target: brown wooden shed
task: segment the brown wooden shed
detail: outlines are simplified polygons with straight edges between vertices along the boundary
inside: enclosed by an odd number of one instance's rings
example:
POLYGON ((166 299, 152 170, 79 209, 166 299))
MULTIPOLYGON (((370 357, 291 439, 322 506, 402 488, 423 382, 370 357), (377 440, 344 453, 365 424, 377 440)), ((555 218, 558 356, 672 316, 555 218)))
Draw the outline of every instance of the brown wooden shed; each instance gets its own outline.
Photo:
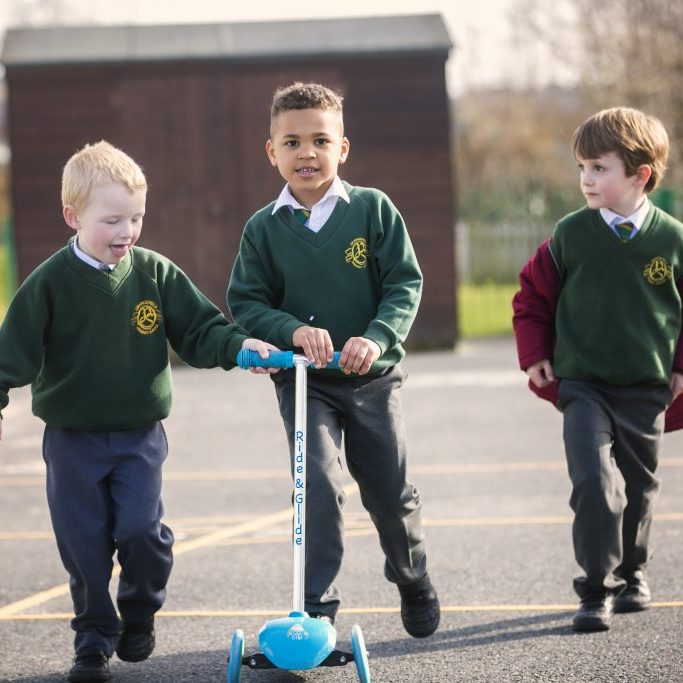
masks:
POLYGON ((13 209, 19 279, 23 279, 36 265, 64 244, 70 233, 61 218, 60 187, 61 169, 70 155, 86 143, 105 139, 125 150, 144 167, 150 187, 141 245, 160 251, 178 263, 211 299, 225 310, 225 290, 246 218, 277 196, 283 182, 265 158, 264 143, 268 135, 270 99, 275 88, 299 80, 317 80, 345 93, 345 125, 353 149, 341 176, 353 184, 384 189, 405 216, 425 277, 424 299, 408 343, 415 348, 451 347, 456 341, 454 250, 454 209, 449 112, 444 69, 452 44, 439 14, 306 21, 189 25, 65 27, 8 30, 2 55, 8 85, 13 209))

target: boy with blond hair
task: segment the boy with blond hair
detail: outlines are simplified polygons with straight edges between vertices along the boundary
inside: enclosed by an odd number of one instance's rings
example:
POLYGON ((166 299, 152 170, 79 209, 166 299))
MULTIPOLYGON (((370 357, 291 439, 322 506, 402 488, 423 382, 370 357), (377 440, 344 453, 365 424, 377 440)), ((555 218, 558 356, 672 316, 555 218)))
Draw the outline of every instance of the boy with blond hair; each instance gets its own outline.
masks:
MULTIPOLYGON (((572 147, 580 169, 580 187, 588 205, 558 221, 551 239, 543 243, 521 272, 521 289, 514 297, 514 326, 521 368, 529 374, 531 389, 554 401, 563 414, 565 452, 572 486, 573 538, 576 559, 584 574, 573 581, 581 603, 572 623, 576 631, 608 630, 613 613, 648 609, 652 598, 645 574, 654 501, 660 484, 655 474, 666 408, 683 390, 683 344, 681 340, 681 292, 683 288, 683 225, 650 203, 647 195, 656 188, 665 172, 669 148, 668 136, 660 121, 635 109, 619 107, 598 112, 582 123, 574 133, 572 147)), ((668 422, 680 426, 678 402, 668 422)))
POLYGON ((47 498, 61 559, 69 575, 74 608, 75 660, 68 679, 75 683, 110 681, 108 661, 115 650, 121 660, 136 662, 147 658, 155 647, 154 616, 163 604, 172 563, 173 532, 162 522, 161 474, 168 447, 162 423, 171 407, 171 377, 167 341, 183 361, 195 367, 234 367, 239 349, 248 348, 266 356, 271 346, 251 338, 238 326, 230 323, 173 262, 152 251, 135 246, 141 232, 148 184, 140 167, 125 153, 102 140, 75 153, 64 167, 62 187, 63 218, 77 234, 29 275, 15 294, 0 330, 0 410, 7 406, 9 389, 32 383, 33 413, 45 422, 43 454, 47 468, 47 498), (121 568, 117 599, 122 624, 108 593, 115 551, 121 568))
MULTIPOLYGON (((238 322, 251 332, 281 347, 301 349, 314 366, 309 374, 307 452, 309 456, 305 608, 308 613, 333 623, 341 599, 335 584, 344 551, 342 509, 346 500, 340 463, 342 439, 349 473, 358 482, 362 501, 377 529, 385 559, 385 577, 399 587, 403 626, 414 638, 432 635, 440 620, 439 602, 427 571, 420 496, 406 475, 407 453, 399 392, 406 375, 399 362, 406 355, 402 345, 416 316, 422 289, 422 276, 402 217, 386 195, 375 189, 352 186, 338 178, 337 169, 348 157, 350 143, 344 134, 341 96, 317 83, 296 83, 275 92, 271 109, 271 129, 265 152, 287 183, 277 200, 256 213, 246 224, 228 290, 228 304, 238 322), (334 348, 341 349, 341 371, 326 369, 334 348)), ((281 415, 293 450, 295 391, 293 371, 274 376, 281 415)))

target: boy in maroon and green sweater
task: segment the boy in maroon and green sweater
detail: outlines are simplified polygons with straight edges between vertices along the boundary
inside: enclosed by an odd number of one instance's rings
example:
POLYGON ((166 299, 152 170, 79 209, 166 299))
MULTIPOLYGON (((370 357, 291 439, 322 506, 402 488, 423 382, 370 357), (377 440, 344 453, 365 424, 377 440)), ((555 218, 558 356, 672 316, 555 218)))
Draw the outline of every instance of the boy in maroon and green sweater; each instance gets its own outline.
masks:
MULTIPOLYGON (((572 622, 577 631, 608 630, 613 612, 640 611, 650 606, 651 597, 645 574, 654 501, 660 484, 655 474, 667 407, 683 390, 683 345, 681 341, 681 291, 683 287, 683 225, 651 204, 646 195, 656 187, 665 172, 669 146, 666 131, 658 120, 632 108, 612 108, 599 112, 582 123, 574 133, 573 150, 580 168, 580 185, 588 205, 559 221, 550 240, 544 242, 520 274, 521 289, 514 297, 514 326, 521 368, 529 375, 531 388, 553 401, 563 413, 565 452, 573 488, 570 503, 574 512, 573 538, 576 559, 585 574, 573 582, 582 603, 572 622)), ((671 408, 670 425, 681 426, 679 401, 671 408)))
POLYGON ((148 658, 155 645, 154 616, 164 603, 172 562, 173 533, 162 521, 161 474, 168 447, 161 420, 169 415, 172 385, 168 351, 168 342, 183 361, 198 368, 233 368, 240 348, 256 349, 265 358, 272 346, 251 338, 222 314, 171 261, 157 253, 135 246, 142 229, 148 184, 140 167, 125 153, 104 141, 86 146, 71 157, 64 169, 62 183, 63 217, 77 235, 30 274, 15 294, 0 330, 0 410, 8 404, 10 389, 32 383, 33 412, 46 423, 43 445, 49 509, 61 559, 69 575, 74 608, 75 661, 68 678, 73 683, 94 683, 111 680, 107 662, 115 650, 120 659, 133 662, 148 658), (115 551, 121 568, 116 610, 108 592, 115 551))
MULTIPOLYGON (((402 345, 416 315, 422 288, 422 277, 403 219, 388 197, 378 190, 351 186, 338 178, 337 169, 347 158, 350 141, 344 136, 341 97, 320 84, 296 83, 275 93, 271 110, 271 135, 266 145, 267 156, 287 182, 277 201, 258 211, 246 224, 226 297, 237 322, 255 335, 281 347, 301 349, 315 366, 309 374, 307 451, 309 455, 305 609, 309 614, 333 622, 341 599, 335 583, 344 551, 342 509, 346 498, 340 464, 342 439, 349 472, 359 484, 362 501, 377 528, 385 557, 385 578, 398 585, 404 628, 415 637, 429 636, 436 630, 440 617, 439 602, 427 572, 419 493, 406 476, 407 458, 399 391, 406 375, 399 364, 405 353, 402 345), (324 369, 334 349, 341 349, 341 371, 324 369)), ((274 377, 281 414, 292 446, 294 423, 294 373, 282 372, 274 377)))

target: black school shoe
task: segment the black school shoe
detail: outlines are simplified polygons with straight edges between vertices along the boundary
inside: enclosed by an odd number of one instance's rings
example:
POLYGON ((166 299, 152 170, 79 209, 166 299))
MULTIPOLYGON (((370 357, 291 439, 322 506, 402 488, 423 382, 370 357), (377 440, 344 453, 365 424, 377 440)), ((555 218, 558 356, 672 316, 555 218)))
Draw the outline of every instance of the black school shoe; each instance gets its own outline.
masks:
POLYGON ((425 574, 423 578, 411 584, 403 586, 398 586, 401 598, 401 615, 404 628, 412 637, 421 638, 432 635, 436 630, 440 621, 440 607, 437 595, 431 583, 429 576, 425 574))
POLYGON ((618 613, 623 613, 641 611, 645 610, 649 608, 652 600, 650 590, 644 574, 640 569, 631 574, 623 577, 626 581, 627 585, 615 599, 614 606, 614 611, 618 613))
POLYGON ((579 609, 573 617, 572 626, 575 631, 583 632, 604 631, 610 628, 611 620, 614 609, 614 596, 606 591, 598 593, 589 593, 581 598, 579 609))
POLYGON ((129 662, 139 662, 148 658, 154 650, 155 644, 154 618, 144 622, 124 622, 123 631, 116 648, 116 653, 121 660, 129 662))
POLYGON ((92 651, 76 655, 75 662, 70 671, 68 679, 71 683, 105 683, 111 680, 111 677, 108 666, 108 657, 101 652, 97 651, 93 652, 92 651))

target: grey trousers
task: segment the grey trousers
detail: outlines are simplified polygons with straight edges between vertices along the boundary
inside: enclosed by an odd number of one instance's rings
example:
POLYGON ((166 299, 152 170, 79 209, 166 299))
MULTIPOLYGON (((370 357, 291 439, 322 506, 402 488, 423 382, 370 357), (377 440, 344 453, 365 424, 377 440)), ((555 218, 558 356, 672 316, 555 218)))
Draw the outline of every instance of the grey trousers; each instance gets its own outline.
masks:
POLYGON ((43 453, 47 468, 47 498, 60 556, 69 576, 75 616, 71 623, 75 636, 75 653, 100 651, 110 657, 117 644, 121 628, 109 591, 115 551, 122 569, 118 585, 117 602, 122 619, 129 622, 147 621, 163 605, 172 564, 173 532, 160 521, 163 513, 161 498, 161 470, 168 448, 163 426, 158 422, 148 427, 127 431, 89 432, 45 427, 43 453))
MULTIPOLYGON (((426 564, 419 492, 406 476, 406 443, 399 391, 405 377, 402 367, 396 366, 382 376, 334 378, 309 373, 307 411, 307 483, 305 608, 307 612, 318 612, 334 616, 339 606, 340 594, 334 583, 340 569, 344 550, 342 510, 346 501, 341 461, 342 441, 348 470, 359 487, 361 500, 376 527, 385 557, 385 575, 388 580, 401 585, 412 583, 426 575, 426 564)), ((294 371, 281 372, 272 375, 293 458, 295 397, 294 371)))
POLYGON ((649 558, 648 548, 654 502, 661 482, 655 475, 664 420, 664 411, 672 396, 667 385, 641 385, 621 387, 592 382, 563 379, 560 383, 558 406, 564 414, 564 442, 569 475, 573 486, 570 503, 574 512, 573 539, 576 561, 586 574, 574 580, 574 587, 579 596, 606 591, 617 593, 625 586, 624 577, 645 567, 649 558))

